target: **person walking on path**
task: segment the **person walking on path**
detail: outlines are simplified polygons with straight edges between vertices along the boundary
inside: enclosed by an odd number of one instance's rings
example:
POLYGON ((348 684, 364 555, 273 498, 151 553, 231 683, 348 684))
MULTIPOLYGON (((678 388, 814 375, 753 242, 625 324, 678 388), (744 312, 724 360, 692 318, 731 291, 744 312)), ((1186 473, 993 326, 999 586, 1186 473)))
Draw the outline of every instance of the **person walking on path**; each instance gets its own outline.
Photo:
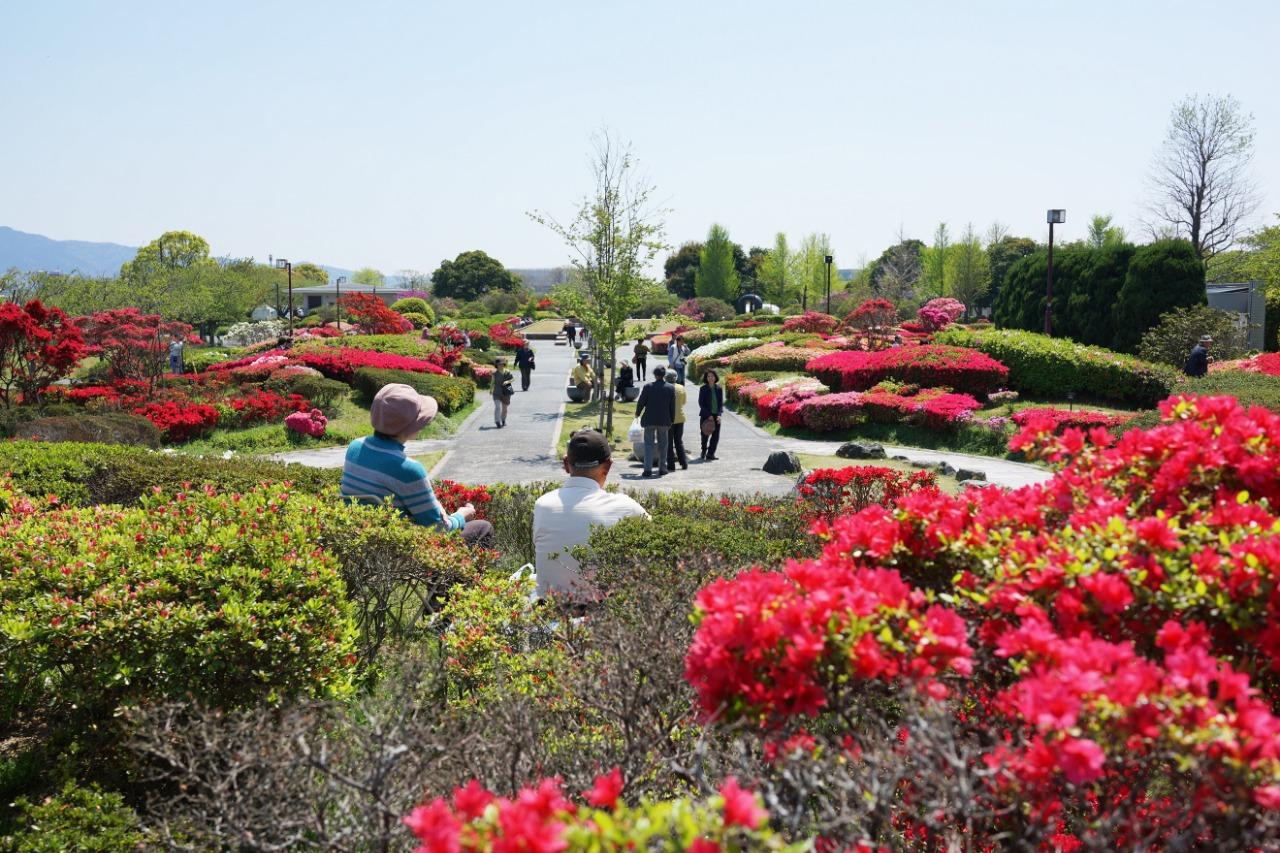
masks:
POLYGON ((672 386, 675 396, 675 415, 669 434, 669 441, 667 454, 668 472, 675 472, 677 460, 682 470, 688 470, 688 460, 683 441, 684 429, 686 418, 684 410, 687 399, 685 387, 677 382, 677 373, 673 370, 667 370, 664 376, 665 382, 672 386))
POLYGON ((1208 353, 1213 341, 1209 335, 1203 335, 1192 349, 1186 362, 1184 369, 1185 374, 1192 377, 1198 377, 1206 375, 1209 363, 1213 360, 1208 353))
POLYGON ((514 393, 514 389, 512 385, 513 377, 512 373, 505 368, 506 361, 504 357, 495 358, 494 371, 491 382, 492 394, 494 405, 494 419, 496 428, 503 428, 506 424, 509 405, 514 393))
POLYGON ((724 392, 718 381, 718 373, 712 369, 703 373, 703 383, 699 390, 699 416, 701 440, 701 459, 708 461, 715 461, 720 434, 721 422, 724 406, 724 392))
POLYGON ((531 380, 531 374, 535 367, 534 353, 525 340, 515 354, 514 363, 520 371, 523 392, 529 391, 531 380))
POLYGON ((635 500, 626 495, 605 491, 604 487, 612 466, 612 451, 604 435, 594 429, 583 429, 571 436, 562 464, 569 477, 562 487, 539 497, 533 508, 532 532, 535 560, 537 598, 543 598, 550 594, 564 594, 577 601, 591 600, 598 595, 589 582, 583 578, 578 561, 570 552, 576 546, 586 544, 593 529, 612 526, 627 517, 650 516, 635 500))
POLYGON ((682 337, 677 335, 673 337, 668 347, 667 359, 669 368, 676 371, 678 384, 683 385, 685 380, 685 373, 687 358, 690 353, 689 348, 685 345, 682 337))
POLYGON ((438 405, 434 398, 418 393, 408 385, 392 383, 379 390, 370 409, 370 421, 375 434, 353 440, 346 451, 339 493, 349 502, 382 505, 388 501, 415 524, 448 532, 460 532, 464 542, 479 547, 488 547, 493 537, 493 526, 487 521, 474 519, 475 509, 469 502, 452 514, 446 514, 435 493, 425 468, 417 461, 406 456, 405 443, 415 439, 437 414, 438 405))
POLYGON ((639 419, 644 432, 644 478, 652 477, 654 456, 658 456, 657 477, 665 476, 669 429, 675 418, 675 388, 665 382, 666 367, 656 366, 653 371, 654 381, 644 386, 637 401, 636 415, 639 419))
POLYGON ((647 375, 647 356, 651 349, 646 345, 643 338, 637 339, 637 341, 633 349, 633 356, 636 369, 636 376, 642 378, 647 375))
POLYGON ((576 340, 577 332, 576 325, 571 320, 567 320, 564 325, 563 330, 568 341, 569 346, 574 346, 576 340))

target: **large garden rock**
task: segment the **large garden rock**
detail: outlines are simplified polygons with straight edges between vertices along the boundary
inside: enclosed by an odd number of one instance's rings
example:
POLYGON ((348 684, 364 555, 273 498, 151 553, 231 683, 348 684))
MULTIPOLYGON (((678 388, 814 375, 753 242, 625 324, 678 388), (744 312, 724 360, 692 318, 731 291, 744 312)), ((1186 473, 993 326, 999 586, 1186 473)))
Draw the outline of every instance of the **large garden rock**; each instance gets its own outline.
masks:
POLYGON ((886 459, 886 451, 881 444, 873 442, 850 441, 843 444, 835 451, 838 457, 849 459, 886 459))
POLYGON ((936 469, 938 473, 944 476, 949 476, 956 473, 956 469, 946 461, 943 461, 937 464, 936 469))
POLYGON ((768 458, 764 464, 763 469, 766 473, 775 474, 789 474, 801 472, 801 465, 798 457, 795 453, 786 451, 774 451, 768 458))
POLYGON ((954 477, 958 481, 965 481, 969 480, 976 481, 986 481, 987 478, 985 472, 964 468, 960 468, 956 470, 954 477))

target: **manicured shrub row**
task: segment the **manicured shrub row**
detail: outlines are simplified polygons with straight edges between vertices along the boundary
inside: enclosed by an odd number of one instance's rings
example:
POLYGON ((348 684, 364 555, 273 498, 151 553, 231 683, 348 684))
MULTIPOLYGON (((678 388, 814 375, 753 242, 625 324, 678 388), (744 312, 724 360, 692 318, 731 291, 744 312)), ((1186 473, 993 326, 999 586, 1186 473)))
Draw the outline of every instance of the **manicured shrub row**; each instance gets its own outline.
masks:
POLYGON ((715 361, 722 357, 728 356, 749 349, 756 348, 760 344, 756 339, 744 337, 730 337, 702 344, 692 350, 688 359, 689 374, 695 378, 700 378, 703 372, 707 369, 715 366, 715 361))
POLYGON ((235 707, 285 694, 339 695, 349 688, 355 636, 335 559, 312 547, 298 547, 318 540, 317 501, 276 487, 237 496, 202 491, 144 497, 138 507, 109 506, 23 511, 11 504, 0 524, 0 678, 0 705, 11 715, 58 724, 109 725, 118 706, 189 696, 220 707, 235 707))
POLYGON ((338 485, 339 471, 245 459, 221 460, 154 452, 140 448, 95 444, 0 441, 0 474, 11 473, 16 487, 30 496, 56 495, 61 503, 84 506, 104 503, 130 504, 157 489, 165 493, 211 484, 221 491, 249 491, 263 483, 292 483, 295 490, 315 494, 338 485))
POLYGON ((727 366, 735 372, 766 371, 803 371, 808 362, 826 353, 826 350, 786 346, 781 343, 773 343, 746 350, 719 360, 720 364, 727 366))
POLYGON ((1050 407, 1026 408, 1013 414, 1012 420, 1017 427, 1026 427, 1033 424, 1048 427, 1053 433, 1060 434, 1066 429, 1071 428, 1085 430, 1100 427, 1106 429, 1114 429, 1123 425, 1132 419, 1134 415, 1118 415, 1086 410, 1068 410, 1050 407))
POLYGON ((1268 374, 1228 370, 1211 370, 1206 376, 1193 379, 1184 379, 1178 386, 1178 391, 1200 395, 1228 395, 1236 398, 1243 407, 1260 406, 1280 413, 1280 377, 1268 374))
POLYGON ((1141 406, 1151 406, 1168 396, 1174 388, 1177 376, 1172 369, 1100 348, 1081 345, 1067 339, 1051 338, 1030 332, 1011 330, 975 330, 953 327, 937 333, 935 342, 980 350, 1008 367, 1010 388, 1029 394, 1058 397, 1069 391, 1102 400, 1141 406))
POLYGON ((926 389, 910 395, 875 389, 867 392, 846 392, 813 397, 780 409, 780 423, 785 415, 786 425, 802 422, 807 428, 819 432, 841 431, 851 429, 866 420, 883 423, 906 422, 937 430, 949 429, 967 421, 973 412, 980 408, 979 402, 970 395, 951 393, 943 389, 926 389))
POLYGON ((784 321, 781 327, 783 332, 793 332, 832 333, 841 325, 841 321, 835 317, 821 312, 809 310, 800 315, 789 317, 784 321))
POLYGON ((314 341, 301 344, 294 348, 295 352, 326 351, 336 349, 356 349, 420 359, 424 359, 440 350, 436 342, 409 334, 390 334, 386 335, 360 335, 314 341))
POLYGON ((471 380, 459 377, 392 369, 360 368, 354 374, 352 385, 360 397, 367 403, 371 403, 374 397, 384 385, 396 383, 408 385, 420 393, 430 395, 436 399, 443 414, 450 415, 462 410, 473 402, 476 386, 471 380))
POLYGON ((923 345, 919 346, 904 346, 870 352, 852 351, 838 351, 817 357, 806 364, 805 369, 833 389, 839 391, 864 391, 887 379, 930 387, 948 387, 961 392, 983 396, 1003 386, 1008 379, 1009 371, 1002 363, 976 350, 952 346, 923 345))

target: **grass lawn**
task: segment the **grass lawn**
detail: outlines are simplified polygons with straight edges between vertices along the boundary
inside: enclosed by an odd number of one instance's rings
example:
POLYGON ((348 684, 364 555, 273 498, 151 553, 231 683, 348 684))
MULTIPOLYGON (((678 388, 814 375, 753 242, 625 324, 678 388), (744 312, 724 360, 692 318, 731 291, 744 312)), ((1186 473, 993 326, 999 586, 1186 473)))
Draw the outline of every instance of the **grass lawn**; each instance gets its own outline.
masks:
MULTIPOLYGON (((325 437, 321 439, 294 439, 281 424, 264 424, 244 429, 216 429, 206 437, 174 448, 180 452, 199 455, 219 455, 228 450, 248 454, 269 454, 301 449, 328 447, 345 444, 356 438, 370 433, 369 408, 358 401, 353 391, 342 404, 337 417, 330 419, 325 437)), ((452 416, 438 415, 420 436, 421 439, 448 438, 474 410, 478 402, 474 402, 452 416)))
POLYGON ((1007 416, 1024 409, 1049 407, 1067 410, 1083 410, 1123 415, 1132 414, 1146 410, 1119 407, 1110 403, 1097 403, 1089 401, 1022 397, 1013 403, 992 405, 983 408, 977 414, 982 417, 1007 416))
MULTIPOLYGON (((597 427, 600 408, 599 401, 585 404, 567 403, 558 446, 560 454, 566 452, 569 439, 573 432, 585 428, 593 428, 597 427)), ((615 457, 624 459, 630 456, 632 448, 626 432, 635 417, 635 403, 621 403, 615 402, 613 412, 614 435, 611 442, 615 457)))
POLYGON ((445 455, 446 451, 441 450, 417 456, 411 457, 423 465, 429 474, 433 469, 445 455))
MULTIPOLYGON (((922 469, 913 467, 910 463, 892 459, 862 460, 846 459, 829 455, 798 453, 797 455, 803 468, 809 470, 823 468, 837 468, 870 466, 887 468, 909 474, 916 473, 922 469)), ((962 490, 963 484, 952 477, 940 475, 934 472, 940 490, 949 494, 957 494, 962 490)), ((788 474, 779 476, 794 477, 794 475, 788 474)))

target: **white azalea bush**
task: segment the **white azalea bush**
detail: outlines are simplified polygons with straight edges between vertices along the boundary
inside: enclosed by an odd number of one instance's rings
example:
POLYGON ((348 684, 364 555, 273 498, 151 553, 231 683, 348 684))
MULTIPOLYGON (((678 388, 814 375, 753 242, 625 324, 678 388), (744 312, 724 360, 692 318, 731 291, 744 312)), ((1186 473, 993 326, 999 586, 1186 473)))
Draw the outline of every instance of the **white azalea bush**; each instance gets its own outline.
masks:
POLYGON ((229 345, 238 346, 247 346, 278 338, 284 331, 287 325, 281 320, 267 320, 252 322, 243 322, 232 325, 223 336, 223 341, 229 345))
POLYGON ((759 345, 759 340, 754 338, 729 338, 724 340, 713 341, 698 347, 691 352, 687 360, 690 373, 696 378, 700 377, 702 373, 715 359, 748 349, 759 345))

